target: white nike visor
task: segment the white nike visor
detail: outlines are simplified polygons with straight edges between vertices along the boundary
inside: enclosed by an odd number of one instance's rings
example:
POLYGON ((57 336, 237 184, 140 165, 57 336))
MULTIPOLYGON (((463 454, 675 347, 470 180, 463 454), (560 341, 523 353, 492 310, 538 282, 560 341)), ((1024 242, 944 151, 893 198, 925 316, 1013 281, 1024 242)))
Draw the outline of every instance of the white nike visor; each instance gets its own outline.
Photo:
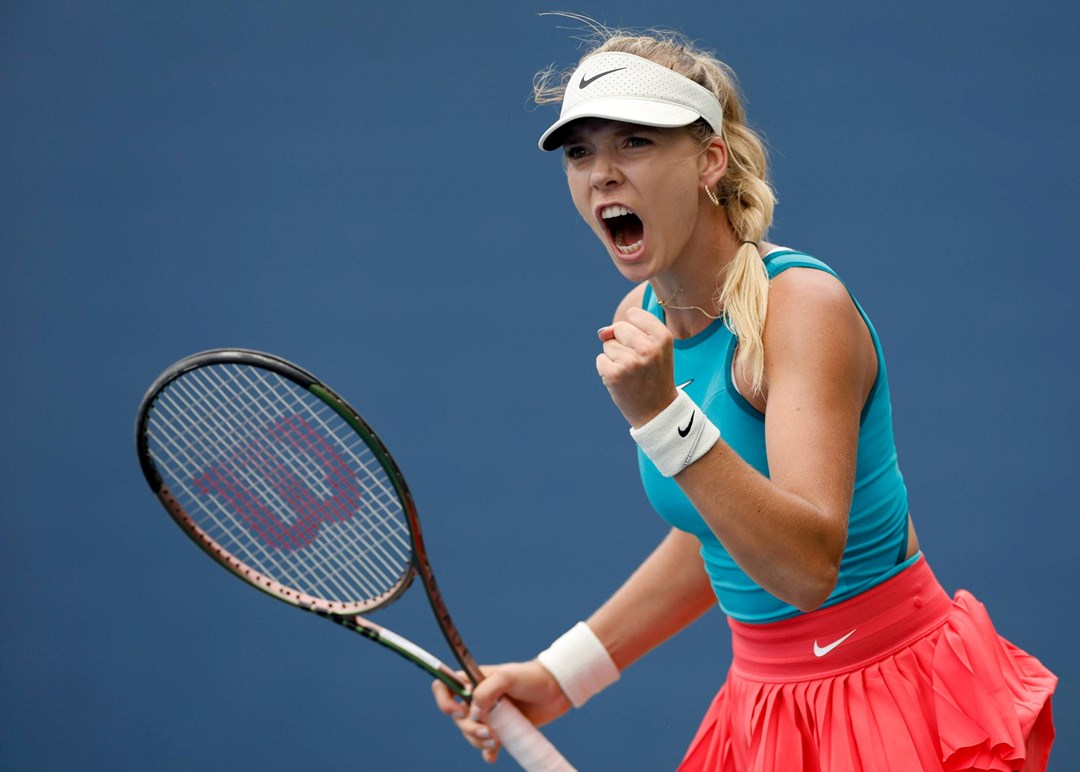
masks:
POLYGON ((540 138, 538 147, 548 152, 563 145, 561 129, 572 121, 584 118, 599 118, 657 127, 682 127, 704 118, 717 135, 721 134, 723 110, 717 99, 709 90, 668 68, 632 54, 617 52, 606 52, 593 55, 584 60, 571 77, 565 90, 560 117, 540 138))

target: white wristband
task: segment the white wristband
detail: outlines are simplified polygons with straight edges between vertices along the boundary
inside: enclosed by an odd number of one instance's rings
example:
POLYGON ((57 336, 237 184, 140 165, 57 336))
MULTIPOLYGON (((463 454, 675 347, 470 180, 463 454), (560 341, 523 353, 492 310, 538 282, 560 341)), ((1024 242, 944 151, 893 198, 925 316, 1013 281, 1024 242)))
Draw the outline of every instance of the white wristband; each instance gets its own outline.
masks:
POLYGON ((620 678, 620 672, 604 646, 585 622, 579 622, 538 655, 537 659, 554 677, 574 707, 581 707, 590 698, 620 678))
POLYGON ((671 477, 679 473, 711 449, 720 437, 719 430, 684 391, 679 389, 677 399, 642 427, 629 429, 631 436, 664 477, 671 477))

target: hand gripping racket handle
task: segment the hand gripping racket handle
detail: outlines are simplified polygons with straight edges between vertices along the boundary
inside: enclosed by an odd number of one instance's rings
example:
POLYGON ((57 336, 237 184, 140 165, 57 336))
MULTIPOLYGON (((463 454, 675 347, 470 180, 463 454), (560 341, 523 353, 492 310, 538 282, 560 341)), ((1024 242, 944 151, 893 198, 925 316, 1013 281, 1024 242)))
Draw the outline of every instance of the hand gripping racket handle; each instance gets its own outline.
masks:
POLYGON ((489 711, 485 721, 492 729, 502 745, 526 772, 577 772, 547 739, 509 700, 502 699, 489 711))

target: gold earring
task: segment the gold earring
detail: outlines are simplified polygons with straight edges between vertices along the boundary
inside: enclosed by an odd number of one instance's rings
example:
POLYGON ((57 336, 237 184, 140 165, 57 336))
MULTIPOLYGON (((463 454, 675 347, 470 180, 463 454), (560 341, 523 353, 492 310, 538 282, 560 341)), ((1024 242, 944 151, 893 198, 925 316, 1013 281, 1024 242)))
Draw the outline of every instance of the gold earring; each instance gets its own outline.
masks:
POLYGON ((718 207, 720 206, 720 202, 716 193, 707 184, 703 186, 708 197, 713 204, 718 207))

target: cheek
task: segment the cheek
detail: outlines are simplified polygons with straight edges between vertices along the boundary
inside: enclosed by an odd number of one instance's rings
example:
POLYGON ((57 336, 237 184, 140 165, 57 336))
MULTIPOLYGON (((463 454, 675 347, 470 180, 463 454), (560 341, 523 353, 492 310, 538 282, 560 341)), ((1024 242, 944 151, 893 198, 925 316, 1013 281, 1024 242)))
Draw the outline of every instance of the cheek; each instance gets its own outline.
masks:
POLYGON ((661 205, 662 214, 660 220, 672 233, 677 232, 681 235, 692 230, 700 212, 700 207, 698 194, 695 184, 684 180, 680 180, 666 187, 667 194, 661 197, 661 205))
POLYGON ((567 174, 567 184, 573 202, 578 212, 583 218, 585 217, 587 202, 579 179, 572 172, 567 174))
POLYGON ((588 192, 588 185, 587 180, 583 185, 580 179, 577 179, 569 173, 567 178, 569 191, 576 210, 581 218, 595 231, 596 227, 592 217, 592 206, 588 192))

